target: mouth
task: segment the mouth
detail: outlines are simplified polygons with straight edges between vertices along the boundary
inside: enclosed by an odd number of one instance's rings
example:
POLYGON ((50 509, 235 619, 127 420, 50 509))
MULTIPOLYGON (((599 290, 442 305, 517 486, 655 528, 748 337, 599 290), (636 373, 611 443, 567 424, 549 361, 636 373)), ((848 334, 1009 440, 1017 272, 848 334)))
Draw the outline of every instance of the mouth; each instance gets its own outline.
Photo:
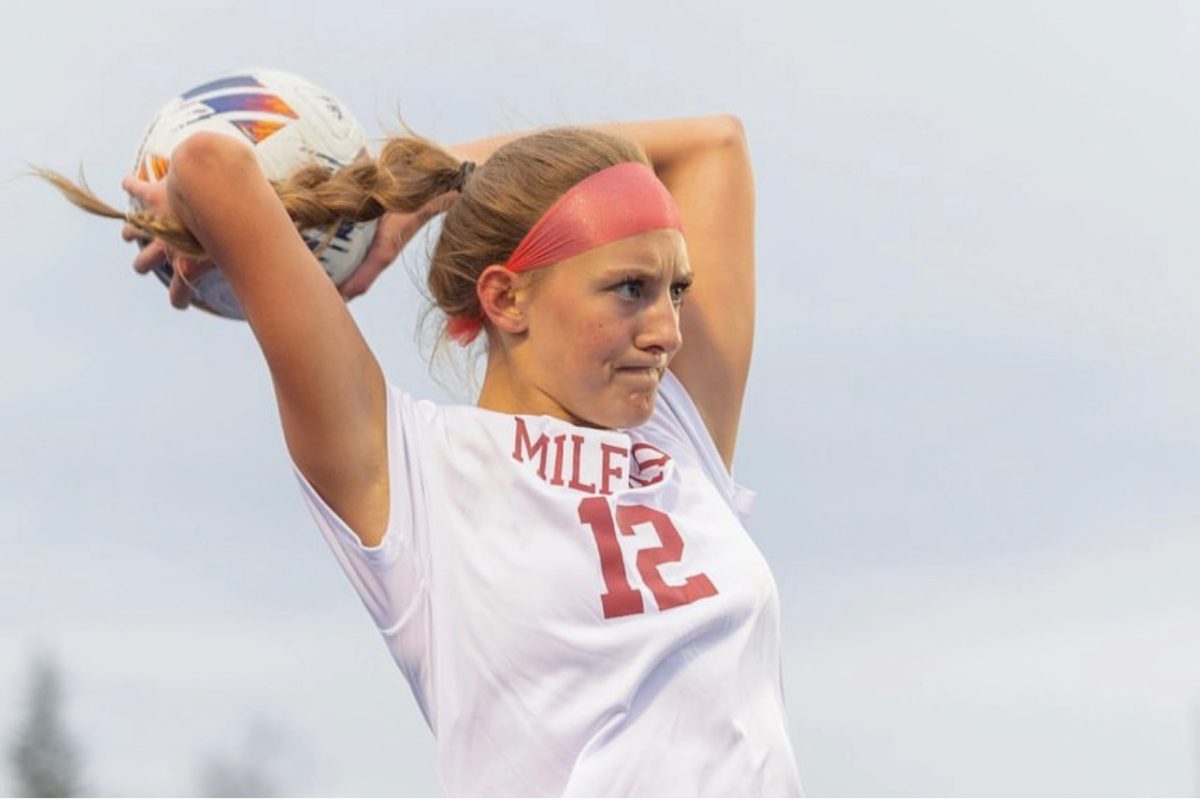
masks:
POLYGON ((629 377, 656 381, 660 379, 663 371, 663 367, 653 366, 640 367, 636 366, 628 366, 626 367, 618 367, 615 372, 629 377))

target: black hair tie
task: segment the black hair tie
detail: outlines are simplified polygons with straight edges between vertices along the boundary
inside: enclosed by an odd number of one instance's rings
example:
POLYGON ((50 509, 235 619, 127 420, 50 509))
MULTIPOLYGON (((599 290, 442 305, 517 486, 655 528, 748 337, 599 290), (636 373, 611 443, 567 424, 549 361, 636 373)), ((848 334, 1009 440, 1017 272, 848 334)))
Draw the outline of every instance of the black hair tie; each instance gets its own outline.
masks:
POLYGON ((454 189, 460 193, 464 190, 469 177, 476 167, 475 162, 467 160, 462 162, 459 167, 458 174, 455 183, 454 189))

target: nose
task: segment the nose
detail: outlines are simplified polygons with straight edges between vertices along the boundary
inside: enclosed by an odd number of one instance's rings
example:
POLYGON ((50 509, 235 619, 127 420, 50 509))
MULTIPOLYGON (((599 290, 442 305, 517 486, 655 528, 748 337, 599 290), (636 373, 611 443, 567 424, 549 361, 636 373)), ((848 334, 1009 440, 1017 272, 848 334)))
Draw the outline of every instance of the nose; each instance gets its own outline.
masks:
POLYGON ((664 354, 668 360, 682 346, 682 338, 679 321, 679 308, 672 302, 669 290, 645 309, 634 344, 641 350, 664 354))

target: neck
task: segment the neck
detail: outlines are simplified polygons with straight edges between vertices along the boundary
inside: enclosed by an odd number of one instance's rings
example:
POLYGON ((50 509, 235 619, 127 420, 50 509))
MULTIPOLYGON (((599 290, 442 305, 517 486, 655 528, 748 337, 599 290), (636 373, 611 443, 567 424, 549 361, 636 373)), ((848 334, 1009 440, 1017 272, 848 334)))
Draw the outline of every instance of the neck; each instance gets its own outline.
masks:
POLYGON ((490 341, 487 365, 477 406, 489 410, 512 415, 546 415, 578 425, 588 425, 570 413, 546 393, 519 377, 519 354, 513 353, 501 343, 490 341))
POLYGON ((490 343, 484 378, 477 404, 480 408, 509 414, 525 413, 522 405, 507 357, 503 347, 490 343))

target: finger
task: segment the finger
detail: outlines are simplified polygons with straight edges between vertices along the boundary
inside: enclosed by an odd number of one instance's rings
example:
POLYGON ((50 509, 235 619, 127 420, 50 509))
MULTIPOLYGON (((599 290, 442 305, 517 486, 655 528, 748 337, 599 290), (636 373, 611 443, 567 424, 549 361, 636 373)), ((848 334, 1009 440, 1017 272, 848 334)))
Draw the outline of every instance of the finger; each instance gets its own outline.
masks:
POLYGON ((363 263, 353 272, 349 278, 340 285, 339 291, 344 299, 348 301, 366 292, 373 283, 389 264, 390 260, 377 259, 371 260, 364 259, 363 263))
POLYGON ((151 240, 146 235, 130 224, 127 223, 122 227, 121 234, 122 239, 127 242, 134 241, 138 241, 143 243, 147 243, 151 240))
POLYGON ((407 240, 409 232, 410 215, 394 214, 388 214, 379 219, 374 237, 364 259, 364 263, 370 263, 375 265, 376 274, 392 262, 399 254, 407 240))
POLYGON ((193 293, 192 289, 184 279, 177 268, 171 280, 168 289, 168 294, 169 300, 172 306, 178 309, 185 309, 189 307, 193 293))
POLYGON ((427 219, 431 217, 448 210, 457 200, 460 195, 458 192, 447 192, 436 198, 427 205, 427 219))
POLYGON ((349 300, 365 292, 385 269, 396 259, 404 245, 408 228, 408 220, 398 215, 385 215, 379 222, 375 235, 362 262, 339 288, 344 298, 349 300))
POLYGON ((183 271, 184 278, 194 287, 198 285, 199 279, 206 273, 215 268, 213 262, 204 257, 198 257, 188 256, 183 258, 185 267, 183 271))
POLYGON ((121 185, 124 190, 131 195, 140 200, 145 200, 145 196, 150 187, 150 183, 137 179, 134 175, 129 175, 122 179, 121 185))
POLYGON ((139 251, 133 261, 133 270, 141 275, 162 266, 166 258, 166 246, 159 240, 153 240, 139 251))
POLYGON ((128 194, 144 208, 150 209, 156 213, 163 213, 166 204, 165 187, 165 182, 161 180, 152 183, 140 180, 134 176, 126 176, 122 181, 122 186, 128 194))
POLYGON ((211 267, 211 263, 193 257, 177 255, 172 260, 174 271, 169 288, 169 299, 176 308, 185 309, 190 305, 195 293, 196 280, 211 267))

